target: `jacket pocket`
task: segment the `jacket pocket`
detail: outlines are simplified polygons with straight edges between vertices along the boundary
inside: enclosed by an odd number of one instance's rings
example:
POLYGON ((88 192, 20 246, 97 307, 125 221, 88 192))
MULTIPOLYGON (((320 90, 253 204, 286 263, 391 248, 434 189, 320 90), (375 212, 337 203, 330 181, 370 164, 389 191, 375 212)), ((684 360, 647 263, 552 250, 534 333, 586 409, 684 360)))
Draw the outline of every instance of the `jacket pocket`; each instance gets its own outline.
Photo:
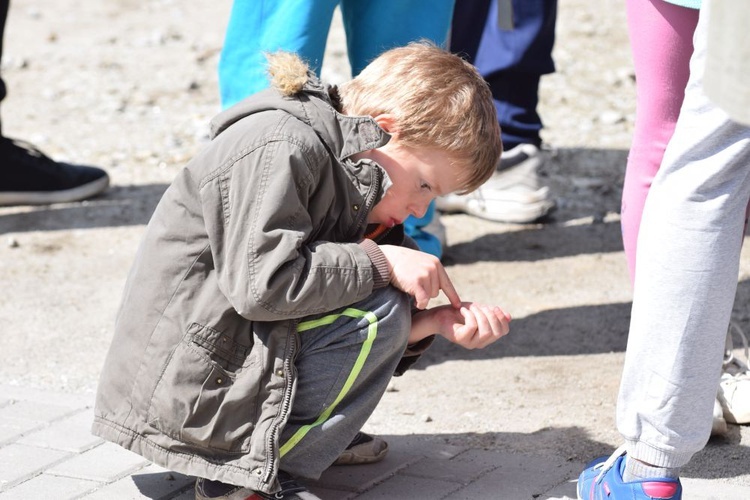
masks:
POLYGON ((227 452, 246 453, 250 448, 250 437, 253 431, 260 383, 253 366, 256 362, 252 346, 241 346, 222 333, 209 327, 194 323, 169 357, 154 391, 149 407, 148 418, 151 425, 172 438, 182 442, 227 452))

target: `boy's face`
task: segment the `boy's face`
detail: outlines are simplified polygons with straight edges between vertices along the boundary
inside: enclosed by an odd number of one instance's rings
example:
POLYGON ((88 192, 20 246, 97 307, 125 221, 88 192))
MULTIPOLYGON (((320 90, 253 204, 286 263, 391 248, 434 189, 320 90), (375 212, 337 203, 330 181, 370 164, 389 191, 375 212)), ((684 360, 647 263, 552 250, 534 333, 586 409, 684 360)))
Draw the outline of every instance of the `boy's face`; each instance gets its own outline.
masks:
POLYGON ((442 151, 429 148, 409 148, 398 145, 397 137, 393 137, 390 142, 383 147, 365 152, 360 155, 376 162, 389 174, 392 185, 370 213, 368 217, 368 223, 385 224, 388 228, 401 223, 410 215, 420 218, 424 216, 430 203, 436 196, 448 194, 461 188, 458 179, 458 169, 442 151))

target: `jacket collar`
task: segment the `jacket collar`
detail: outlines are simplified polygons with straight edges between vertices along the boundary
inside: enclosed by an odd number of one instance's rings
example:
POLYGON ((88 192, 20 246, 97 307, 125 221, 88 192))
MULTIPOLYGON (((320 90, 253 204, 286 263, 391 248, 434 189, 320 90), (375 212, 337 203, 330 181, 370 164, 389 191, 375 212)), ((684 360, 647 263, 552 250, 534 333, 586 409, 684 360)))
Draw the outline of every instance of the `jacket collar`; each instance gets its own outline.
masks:
POLYGON ((350 116, 342 115, 337 113, 337 119, 342 132, 343 142, 340 152, 340 161, 353 155, 365 151, 378 148, 383 146, 389 142, 390 136, 376 123, 374 119, 368 116, 350 116))
POLYGON ((341 114, 336 110, 330 94, 331 88, 311 74, 302 91, 293 97, 287 99, 270 89, 258 93, 223 111, 211 121, 210 137, 214 138, 234 123, 250 114, 276 109, 285 111, 310 125, 341 161, 354 154, 384 146, 390 139, 390 135, 378 126, 374 119, 368 116, 350 116, 341 114))

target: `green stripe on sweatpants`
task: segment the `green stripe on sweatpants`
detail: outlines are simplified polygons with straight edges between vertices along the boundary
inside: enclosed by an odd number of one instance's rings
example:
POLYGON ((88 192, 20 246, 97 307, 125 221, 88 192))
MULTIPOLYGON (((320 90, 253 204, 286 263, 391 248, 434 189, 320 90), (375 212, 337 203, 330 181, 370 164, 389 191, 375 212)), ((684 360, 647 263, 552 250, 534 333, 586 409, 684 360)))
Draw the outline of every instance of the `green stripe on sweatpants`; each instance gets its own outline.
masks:
POLYGON ((294 447, 313 427, 323 424, 350 390, 365 363, 377 334, 378 318, 371 312, 348 308, 339 314, 334 314, 313 320, 299 323, 297 329, 299 333, 331 324, 342 316, 358 319, 365 318, 369 322, 367 338, 364 342, 352 369, 343 387, 331 405, 326 408, 316 421, 311 424, 300 427, 290 439, 281 446, 280 454, 281 458, 294 447))

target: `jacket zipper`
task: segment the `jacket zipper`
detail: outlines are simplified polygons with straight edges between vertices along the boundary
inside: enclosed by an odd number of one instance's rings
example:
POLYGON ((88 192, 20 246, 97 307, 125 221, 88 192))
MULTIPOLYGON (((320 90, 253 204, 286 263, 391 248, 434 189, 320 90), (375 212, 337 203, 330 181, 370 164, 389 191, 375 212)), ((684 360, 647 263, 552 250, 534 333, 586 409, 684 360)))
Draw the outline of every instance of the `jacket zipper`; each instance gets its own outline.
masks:
POLYGON ((364 201, 364 205, 358 215, 355 226, 357 232, 361 226, 366 223, 365 218, 371 209, 376 195, 380 190, 382 183, 382 173, 379 166, 378 168, 373 167, 374 177, 374 181, 372 185, 375 189, 371 189, 364 201))
MULTIPOLYGON (((292 330, 289 335, 286 349, 289 355, 285 357, 283 366, 285 381, 284 397, 281 404, 281 411, 276 421, 268 435, 266 444, 271 460, 266 463, 262 481, 267 484, 271 481, 273 474, 277 451, 276 450, 274 444, 279 431, 279 421, 284 421, 291 407, 291 397, 293 381, 293 361, 298 345, 298 338, 296 334, 296 327, 298 322, 296 320, 292 322, 292 330)), ((368 193, 369 195, 365 200, 365 209, 360 211, 355 227, 358 228, 362 225, 366 213, 368 213, 376 195, 379 190, 382 183, 382 174, 379 168, 374 168, 374 188, 368 193)))
POLYGON ((267 463, 262 480, 266 484, 270 483, 275 467, 276 458, 278 453, 274 446, 279 430, 279 422, 285 421, 291 407, 292 390, 293 382, 293 362, 298 346, 298 338, 296 334, 298 320, 292 321, 291 330, 287 340, 287 345, 285 349, 285 356, 283 364, 283 368, 285 381, 284 394, 281 404, 281 410, 271 430, 268 435, 266 444, 270 459, 267 463))

